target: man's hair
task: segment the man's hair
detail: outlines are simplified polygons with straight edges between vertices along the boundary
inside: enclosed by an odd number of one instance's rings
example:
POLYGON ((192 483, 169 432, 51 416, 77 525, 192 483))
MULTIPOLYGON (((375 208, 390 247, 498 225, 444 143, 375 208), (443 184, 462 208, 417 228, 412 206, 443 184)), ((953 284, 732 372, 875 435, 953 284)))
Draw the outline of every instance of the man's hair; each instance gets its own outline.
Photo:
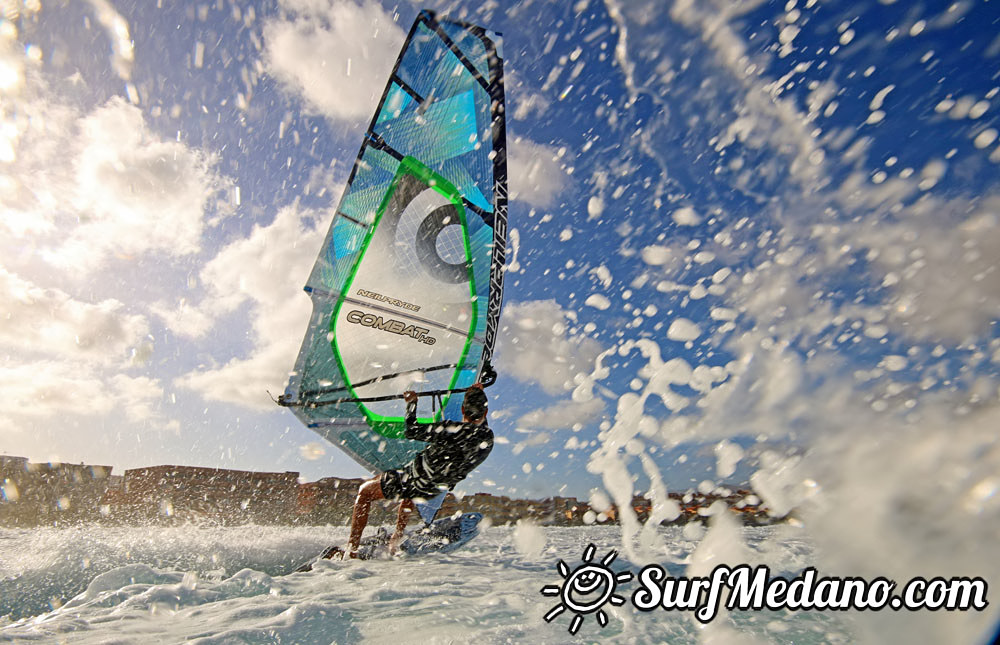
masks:
POLYGON ((475 387, 467 389, 462 406, 463 414, 471 420, 477 420, 483 417, 487 411, 488 401, 485 392, 480 388, 475 387))

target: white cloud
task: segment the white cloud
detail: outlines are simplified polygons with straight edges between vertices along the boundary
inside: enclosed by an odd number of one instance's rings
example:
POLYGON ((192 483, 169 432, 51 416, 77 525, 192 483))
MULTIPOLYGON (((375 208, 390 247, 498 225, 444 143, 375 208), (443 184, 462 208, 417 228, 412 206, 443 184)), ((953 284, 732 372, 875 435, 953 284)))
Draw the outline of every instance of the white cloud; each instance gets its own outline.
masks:
POLYGON ((205 220, 205 212, 213 195, 227 184, 212 172, 213 159, 179 142, 163 140, 149 129, 140 109, 116 97, 77 123, 79 152, 75 162, 76 193, 74 204, 82 216, 80 225, 71 230, 67 241, 45 257, 56 266, 77 269, 96 265, 111 255, 128 256, 156 250, 171 256, 187 255, 199 251, 205 220))
MULTIPOLYGON (((319 252, 327 222, 324 217, 323 227, 314 212, 290 206, 280 209, 270 225, 254 227, 249 237, 238 240, 226 246, 205 266, 200 275, 217 299, 227 301, 231 308, 246 300, 253 300, 271 309, 288 302, 290 291, 300 292, 319 252)), ((265 330, 277 332, 281 330, 279 326, 265 330)))
POLYGON ((514 104, 513 118, 519 120, 526 120, 536 116, 544 116, 551 106, 551 100, 541 93, 531 91, 522 84, 518 85, 510 83, 510 76, 506 74, 505 85, 508 87, 518 87, 518 91, 513 101, 507 100, 514 104))
MULTIPOLYGON (((528 447, 540 446, 546 444, 551 438, 550 434, 546 432, 534 432, 526 439, 515 444, 511 450, 513 455, 519 455, 528 447)), ((530 472, 530 468, 528 464, 524 464, 521 469, 526 473, 530 472)), ((518 431, 526 432, 519 428, 518 431)))
POLYGON ((130 350, 140 344, 148 333, 148 322, 143 316, 126 313, 124 303, 113 299, 108 299, 95 304, 77 300, 61 290, 42 288, 0 267, 0 302, 4 302, 4 315, 0 317, 0 347, 53 356, 65 360, 83 360, 103 364, 124 363, 130 350))
POLYGON ((175 380, 175 386, 195 391, 208 400, 237 404, 261 411, 272 411, 276 407, 266 392, 278 394, 283 390, 295 359, 308 318, 308 297, 306 312, 299 325, 279 339, 260 339, 249 358, 234 358, 222 367, 212 370, 200 369, 190 372, 175 380))
MULTIPOLYGON (((508 174, 510 199, 521 201, 533 207, 546 208, 558 203, 560 194, 569 182, 563 158, 567 151, 512 134, 508 120, 508 174)), ((546 91, 535 88, 513 68, 505 71, 505 86, 508 92, 506 98, 509 118, 516 120, 529 120, 535 116, 544 115, 551 107, 551 101, 546 95, 546 91)), ((596 200, 592 209, 598 209, 596 200)))
POLYGON ((312 110, 329 118, 341 120, 367 120, 373 112, 405 37, 404 33, 387 13, 375 2, 328 2, 320 0, 283 0, 282 4, 288 13, 288 17, 267 22, 264 27, 264 57, 268 72, 291 91, 302 96, 312 110))
POLYGON ((5 393, 0 399, 0 429, 17 432, 26 430, 40 422, 48 425, 54 420, 101 416, 115 414, 119 422, 123 419, 136 423, 149 422, 162 423, 156 407, 164 392, 157 379, 142 376, 134 377, 123 374, 108 375, 92 364, 47 360, 10 366, 0 366, 0 390, 5 393))
POLYGON ((155 418, 157 413, 155 404, 163 397, 163 391, 158 379, 154 379, 144 376, 132 377, 122 374, 116 374, 108 380, 116 398, 116 410, 123 411, 129 421, 140 422, 155 418))
POLYGON ((199 251, 207 210, 214 208, 226 213, 228 203, 215 198, 231 184, 214 171, 214 157, 176 141, 162 139, 148 127, 141 109, 116 96, 87 114, 49 91, 43 78, 32 77, 32 82, 13 98, 17 117, 4 125, 9 132, 10 157, 0 182, 0 225, 14 240, 31 238, 41 256, 59 268, 73 268, 72 276, 80 278, 112 256, 125 257, 152 251, 176 257, 199 251))
POLYGON ((0 388, 5 394, 0 400, 0 416, 14 420, 49 419, 63 417, 104 415, 114 412, 123 412, 129 421, 145 421, 156 417, 154 403, 162 397, 163 391, 158 380, 143 376, 134 377, 119 373, 106 378, 93 366, 81 363, 49 361, 41 361, 28 364, 0 367, 0 388))
POLYGON ((50 418, 60 415, 81 415, 104 414, 112 411, 115 406, 114 396, 104 385, 93 367, 65 362, 39 361, 34 363, 11 366, 0 366, 0 389, 5 393, 0 399, 0 412, 4 417, 21 418, 50 418))
POLYGON ((532 411, 521 416, 517 421, 517 428, 548 430, 565 430, 578 426, 582 426, 601 417, 605 411, 605 405, 602 399, 594 398, 587 401, 578 402, 569 400, 560 401, 550 406, 532 411))
MULTIPOLYGON (((0 179, 0 229, 6 229, 0 237, 0 243, 53 233, 57 214, 64 211, 68 203, 67 196, 72 196, 76 191, 72 165, 72 155, 66 153, 72 149, 75 123, 80 115, 77 110, 55 101, 20 96, 13 92, 12 101, 17 106, 16 117, 0 122, 6 146, 4 173, 0 179)), ((34 82, 25 89, 24 94, 36 93, 38 83, 34 82)))
POLYGON ((156 303, 149 307, 150 311, 159 318, 174 333, 189 338, 200 338, 210 331, 215 322, 214 316, 210 313, 191 304, 185 299, 181 299, 177 305, 173 307, 164 302, 156 303))
MULTIPOLYGON (((121 423, 161 423, 157 408, 164 392, 156 376, 127 374, 152 352, 148 317, 134 311, 135 304, 112 296, 121 279, 95 272, 112 256, 125 257, 150 252, 177 255, 198 251, 209 201, 227 182, 215 174, 210 156, 175 141, 163 140, 148 127, 141 109, 115 97, 87 113, 51 88, 43 66, 24 58, 23 46, 15 84, 0 89, 10 108, 0 118, 4 171, 0 180, 0 294, 0 353, 8 358, 0 369, 0 415, 5 429, 57 428, 83 417, 121 423), (79 294, 81 283, 89 291, 99 296, 79 294), (68 270, 55 272, 43 261, 68 270)), ((126 41, 114 52, 116 69, 123 78, 128 77, 126 41)), ((106 13, 101 20, 121 38, 114 14, 106 13)), ((91 3, 98 12, 111 9, 100 0, 91 3)))
POLYGON ((193 311, 185 304, 163 319, 181 334, 195 335, 206 332, 222 315, 249 301, 254 346, 249 357, 233 359, 219 369, 192 371, 177 380, 179 386, 195 390, 208 399, 237 403, 264 410, 274 407, 265 390, 282 391, 295 359, 311 313, 310 300, 302 289, 322 243, 326 222, 314 219, 314 213, 287 206, 280 210, 271 225, 255 227, 248 238, 238 240, 225 247, 202 269, 201 278, 208 292, 201 306, 193 311))
POLYGON ((560 160, 559 149, 521 137, 508 137, 508 175, 510 196, 512 200, 519 200, 536 207, 549 207, 556 203, 559 195, 567 185, 568 178, 560 160))
POLYGON ((508 375, 525 382, 538 384, 550 395, 572 390, 576 375, 590 373, 595 358, 603 350, 596 341, 581 334, 573 334, 570 330, 570 314, 562 309, 554 299, 507 304, 502 315, 501 339, 498 345, 498 365, 504 375, 508 375))

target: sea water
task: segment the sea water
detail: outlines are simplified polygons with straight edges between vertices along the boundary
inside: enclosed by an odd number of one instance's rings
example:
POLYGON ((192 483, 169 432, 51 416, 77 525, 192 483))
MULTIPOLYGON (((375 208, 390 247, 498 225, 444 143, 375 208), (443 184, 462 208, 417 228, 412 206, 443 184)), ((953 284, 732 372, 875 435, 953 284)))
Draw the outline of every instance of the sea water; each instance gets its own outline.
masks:
MULTIPOLYGON (((333 542, 346 540, 345 527, 225 527, 22 529, 0 531, 0 613, 7 615, 0 626, 0 640, 16 642, 178 642, 192 639, 199 643, 510 642, 697 642, 703 628, 687 613, 642 613, 627 604, 605 608, 609 621, 603 629, 592 615, 585 617, 575 636, 569 633, 571 614, 546 622, 544 616, 559 600, 541 595, 542 587, 561 583, 557 561, 576 567, 589 544, 595 544, 596 559, 604 559, 620 543, 620 529, 612 526, 558 528, 525 525, 485 528, 479 537, 458 552, 385 561, 320 562, 310 573, 292 572, 333 542)), ((722 620, 753 642, 796 643, 851 642, 851 625, 840 616, 818 613, 737 613, 722 620)), ((758 554, 780 570, 796 571, 810 562, 811 548, 799 530, 786 526, 745 529, 748 547, 770 545, 758 554)), ((664 527, 663 565, 681 573, 698 543, 679 527, 664 527)), ((639 566, 619 556, 609 564, 615 571, 638 570, 639 566)), ((623 583, 617 591, 624 598, 631 594, 636 584, 623 583)))
MULTIPOLYGON (((581 563, 592 543, 593 561, 607 561, 613 571, 636 573, 643 564, 613 553, 622 541, 618 526, 558 527, 488 526, 467 547, 452 553, 378 561, 320 562, 311 572, 295 573, 295 568, 331 544, 346 539, 346 527, 107 527, 0 529, 0 642, 128 643, 169 642, 230 643, 372 643, 643 642, 849 643, 857 641, 851 613, 771 611, 723 613, 706 626, 697 622, 690 611, 638 611, 628 599, 638 587, 635 579, 617 584, 616 594, 627 601, 620 606, 605 605, 606 625, 601 627, 595 612, 584 615, 575 635, 570 633, 574 611, 566 611, 547 622, 544 617, 560 600, 541 593, 542 587, 561 584, 560 559, 571 569, 581 563)), ((792 525, 739 528, 748 558, 791 576, 814 561, 814 550, 804 531, 792 525)), ((712 539, 691 527, 668 526, 657 530, 662 539, 659 563, 672 575, 682 575, 699 559, 698 547, 712 539)))

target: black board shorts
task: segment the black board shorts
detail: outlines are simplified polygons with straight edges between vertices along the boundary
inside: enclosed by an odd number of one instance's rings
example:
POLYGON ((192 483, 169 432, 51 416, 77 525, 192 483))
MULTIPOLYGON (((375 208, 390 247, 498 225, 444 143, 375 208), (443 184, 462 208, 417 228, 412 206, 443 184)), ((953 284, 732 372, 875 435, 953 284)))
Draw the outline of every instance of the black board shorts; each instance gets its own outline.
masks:
POLYGON ((413 499, 418 498, 429 499, 444 491, 432 483, 423 481, 417 481, 406 472, 401 470, 387 470, 380 477, 380 486, 385 499, 413 499))

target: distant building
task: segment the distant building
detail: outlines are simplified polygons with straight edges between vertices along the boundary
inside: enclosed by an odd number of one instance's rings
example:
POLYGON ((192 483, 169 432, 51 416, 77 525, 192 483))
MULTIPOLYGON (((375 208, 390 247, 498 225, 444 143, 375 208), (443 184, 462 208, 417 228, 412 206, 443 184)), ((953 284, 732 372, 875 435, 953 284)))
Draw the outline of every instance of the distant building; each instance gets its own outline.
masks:
MULTIPOLYGON (((31 463, 24 457, 0 456, 0 525, 15 526, 56 525, 87 521, 106 521, 122 523, 165 523, 186 522, 220 524, 273 524, 348 525, 362 479, 325 478, 300 485, 297 472, 260 472, 167 465, 127 470, 123 476, 113 476, 111 466, 31 463)), ((555 496, 540 500, 515 499, 483 493, 458 497, 448 494, 437 516, 446 517, 459 512, 480 512, 496 526, 527 520, 543 526, 576 526, 588 523, 618 523, 621 511, 630 510, 641 524, 657 516, 653 501, 645 496, 634 496, 628 510, 612 505, 600 512, 573 497, 555 496)), ((718 489, 712 493, 690 492, 668 494, 679 514, 663 523, 707 522, 710 507, 720 501, 745 524, 766 524, 774 521, 758 497, 748 490, 718 489)), ((398 501, 380 501, 372 505, 370 521, 371 525, 394 524, 398 501)), ((410 523, 420 523, 416 513, 410 523)))
POLYGON ((449 494, 441 508, 438 516, 448 516, 458 512, 480 512, 495 525, 509 524, 526 519, 540 525, 562 526, 583 525, 585 513, 590 510, 590 506, 571 497, 553 497, 540 500, 513 499, 505 496, 495 496, 488 493, 478 493, 458 498, 449 494))
POLYGON ((342 525, 349 522, 355 499, 363 479, 344 479, 333 477, 327 477, 314 482, 303 483, 299 487, 295 511, 296 519, 304 523, 315 524, 329 524, 342 525))
POLYGON ((0 456, 0 524, 12 526, 32 526, 44 524, 58 524, 97 520, 100 513, 100 501, 107 490, 113 467, 80 464, 44 463, 29 463, 27 458, 0 456))
POLYGON ((23 457, 0 455, 0 475, 4 475, 8 472, 27 469, 28 459, 23 457))
POLYGON ((232 524, 252 522, 273 523, 287 521, 290 509, 296 508, 299 493, 298 472, 264 473, 234 470, 166 465, 126 470, 121 488, 113 492, 108 501, 114 516, 131 521, 202 521, 225 524, 232 524))

